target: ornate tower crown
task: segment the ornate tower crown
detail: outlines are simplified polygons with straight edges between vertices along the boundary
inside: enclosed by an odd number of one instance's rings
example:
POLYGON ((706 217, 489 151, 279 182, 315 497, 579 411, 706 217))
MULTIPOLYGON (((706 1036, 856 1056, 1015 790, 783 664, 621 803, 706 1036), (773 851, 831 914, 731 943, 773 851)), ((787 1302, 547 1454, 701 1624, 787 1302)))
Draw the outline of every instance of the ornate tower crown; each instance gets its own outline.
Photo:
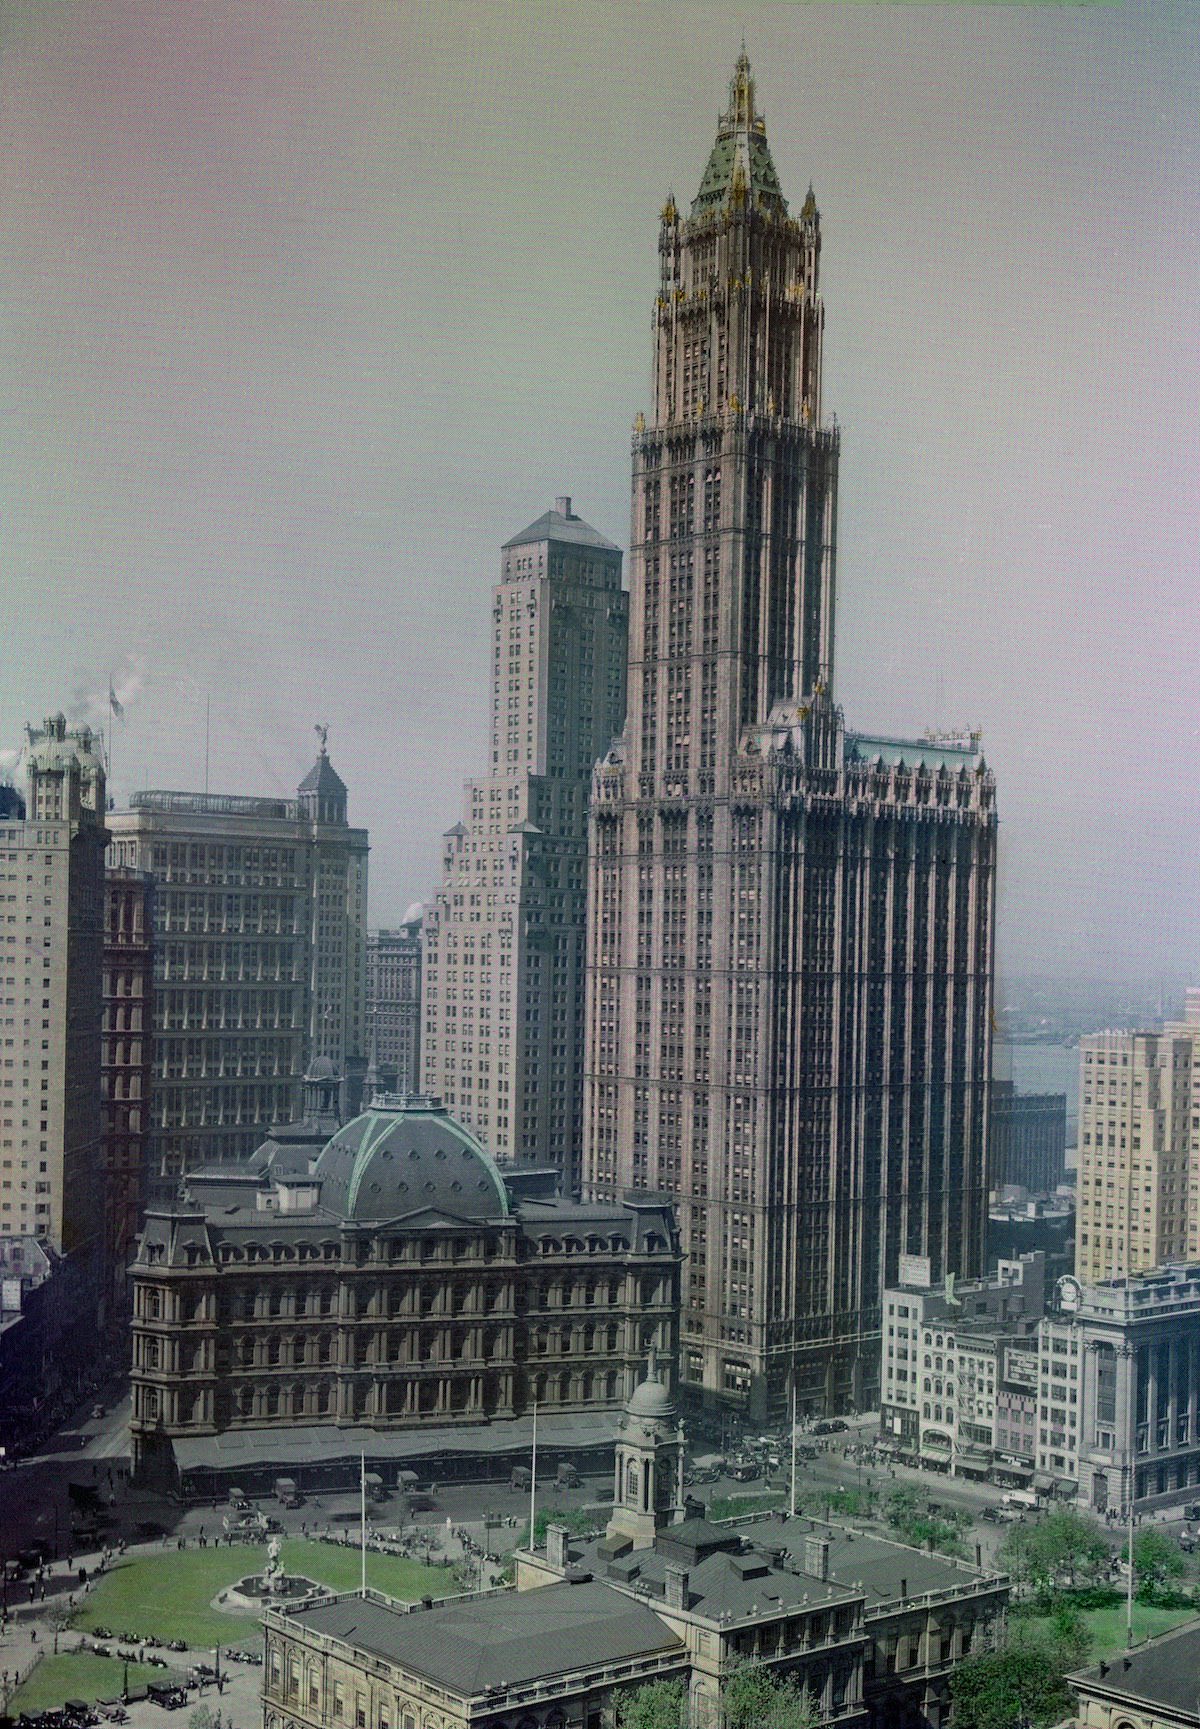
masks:
POLYGON ((693 217, 722 207, 748 202, 751 207, 785 219, 788 212, 766 138, 765 118, 756 112, 754 80, 748 58, 743 47, 730 82, 728 107, 719 119, 717 136, 691 212, 693 217))

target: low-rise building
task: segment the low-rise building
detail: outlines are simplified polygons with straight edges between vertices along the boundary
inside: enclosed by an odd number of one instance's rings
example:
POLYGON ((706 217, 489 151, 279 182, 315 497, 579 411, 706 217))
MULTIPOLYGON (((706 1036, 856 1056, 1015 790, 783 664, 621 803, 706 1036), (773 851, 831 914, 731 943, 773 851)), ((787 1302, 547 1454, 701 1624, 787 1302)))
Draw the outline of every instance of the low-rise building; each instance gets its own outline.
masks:
POLYGON ((1022 1482, 1034 1467, 1036 1454, 1038 1359, 1036 1336, 1025 1339, 1004 1341, 1001 1347, 1000 1368, 996 1391, 995 1440, 996 1456, 993 1475, 1006 1475, 1022 1482))
POLYGON ((1057 1311, 1047 1315, 1039 1330, 1038 1471, 1047 1486, 1076 1493, 1083 1504, 1099 1512, 1125 1509, 1132 1491, 1135 1507, 1150 1508, 1195 1493, 1200 1484, 1200 1263, 1186 1263, 1087 1285, 1070 1278, 1059 1281, 1057 1311))
POLYGON ((722 1688, 738 1665, 756 1663, 804 1688, 825 1722, 841 1729, 885 1729, 912 1722, 938 1729, 949 1720, 949 1678, 955 1662, 990 1643, 1009 1591, 1007 1579, 858 1532, 793 1519, 714 1525, 682 1503, 679 1468, 683 1443, 674 1401, 653 1360, 621 1418, 614 1475, 614 1514, 604 1538, 576 1541, 560 1526, 549 1527, 545 1549, 517 1553, 517 1588, 417 1606, 395 1604, 371 1592, 265 1614, 264 1729, 333 1729, 379 1725, 391 1729, 610 1729, 623 1695, 651 1681, 676 1680, 684 1687, 692 1725, 719 1729, 722 1688))
POLYGON ((1121 1656, 1108 1659, 1083 1672, 1066 1677, 1078 1700, 1076 1720, 1079 1729, 1196 1729, 1200 1724, 1200 1689, 1196 1683, 1200 1670, 1200 1621, 1190 1621, 1121 1656))
MULTIPOLYGON (((612 1443, 613 1424, 650 1345, 673 1363, 678 1349, 680 1253, 673 1209, 665 1196, 633 1192, 617 1205, 563 1200, 554 1171, 499 1166, 436 1099, 381 1097, 314 1150, 311 1124, 275 1129, 249 1163, 194 1172, 179 1207, 149 1211, 133 1273, 132 1426, 134 1462, 211 1489, 223 1474, 293 1466, 316 1487, 356 1472, 360 1452, 386 1471, 435 1454, 433 1435, 459 1456, 486 1453, 498 1461, 510 1444, 528 1450, 528 1416, 537 1405, 545 1445, 612 1443)), ((337 1089, 337 1077, 320 1078, 315 1067, 309 1086, 337 1089)))
POLYGON ((0 1448, 10 1460, 32 1450, 48 1435, 95 1372, 99 1350, 98 1313, 92 1267, 84 1254, 60 1255, 45 1240, 31 1236, 0 1237, 0 1448))
MULTIPOLYGON (((908 1282, 883 1293, 884 1324, 880 1437, 901 1454, 952 1474, 986 1476, 1009 1449, 998 1439, 998 1421, 1008 1348, 1033 1343, 1046 1300, 1045 1257, 1038 1253, 1000 1263, 995 1276, 959 1284, 952 1280, 937 1288, 930 1285, 922 1263, 908 1257, 902 1267, 908 1282)), ((1011 1433, 1015 1405, 1012 1393, 1004 1393, 1005 1437, 1011 1433)))

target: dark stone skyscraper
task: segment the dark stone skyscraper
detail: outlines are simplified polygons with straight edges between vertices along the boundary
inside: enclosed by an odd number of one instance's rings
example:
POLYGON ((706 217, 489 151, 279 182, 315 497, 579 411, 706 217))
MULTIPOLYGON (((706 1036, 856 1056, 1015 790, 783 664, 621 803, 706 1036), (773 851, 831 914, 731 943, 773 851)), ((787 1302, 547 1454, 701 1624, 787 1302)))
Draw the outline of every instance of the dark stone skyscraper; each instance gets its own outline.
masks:
POLYGON ((709 1399, 745 1402, 756 1416, 785 1409, 794 1386, 800 1410, 866 1405, 878 1382, 881 1290, 906 1252, 929 1257, 934 1274, 980 1270, 985 1209, 995 835, 994 784, 973 738, 902 741, 848 733, 833 698, 838 430, 823 419, 819 217, 812 190, 793 218, 778 183, 744 54, 690 215, 667 203, 659 232, 661 279, 654 315, 654 415, 634 430, 627 728, 595 775, 591 810, 584 1187, 610 1199, 627 1187, 663 1187, 678 1196, 687 1257, 682 1379, 709 1399))

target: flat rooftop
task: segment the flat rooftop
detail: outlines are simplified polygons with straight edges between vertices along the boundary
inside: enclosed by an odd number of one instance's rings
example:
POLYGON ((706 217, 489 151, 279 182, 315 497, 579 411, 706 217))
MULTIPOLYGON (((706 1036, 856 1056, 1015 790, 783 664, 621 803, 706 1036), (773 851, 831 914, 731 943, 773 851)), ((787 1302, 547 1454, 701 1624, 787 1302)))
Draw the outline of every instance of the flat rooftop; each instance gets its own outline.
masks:
POLYGON ((595 1580, 550 1585, 521 1593, 512 1590, 454 1600, 423 1610, 405 1611, 371 1598, 351 1597, 288 1612, 287 1620, 300 1628, 340 1640, 469 1699, 496 1687, 527 1684, 606 1664, 678 1653, 682 1661, 686 1649, 653 1610, 595 1580))

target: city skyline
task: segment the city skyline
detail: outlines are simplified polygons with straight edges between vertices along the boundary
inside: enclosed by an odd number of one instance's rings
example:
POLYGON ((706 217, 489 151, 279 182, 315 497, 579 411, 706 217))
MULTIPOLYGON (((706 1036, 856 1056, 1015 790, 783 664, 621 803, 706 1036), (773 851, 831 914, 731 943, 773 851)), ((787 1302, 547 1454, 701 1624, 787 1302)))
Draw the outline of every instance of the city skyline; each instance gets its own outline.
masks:
MULTIPOLYGON (((64 705, 73 720, 100 720, 112 669, 127 717, 117 728, 113 781, 120 803, 138 786, 203 786, 206 695, 212 694, 212 788, 279 794, 308 763, 312 720, 327 720, 360 820, 374 835, 372 924, 390 924, 435 886, 439 849, 486 737, 487 594, 497 540, 557 493, 626 549, 629 425, 649 401, 644 318, 654 279, 653 216, 671 186, 686 201, 737 45, 735 25, 717 8, 411 8, 331 14, 274 4, 254 9, 30 9, 8 20, 1 72, 9 437, 0 475, 8 588, 27 621, 24 652, 0 699, 0 741, 16 744, 23 720, 64 705), (97 616, 85 656, 67 623, 86 600, 97 616)), ((1175 757, 1195 731, 1194 533, 1197 270, 1187 243, 1198 150, 1191 103, 1198 50, 1183 7, 991 12, 751 8, 743 20, 780 175, 795 201, 812 178, 822 215, 829 329, 825 402, 843 426, 838 695, 859 724, 887 733, 980 723, 1004 822, 998 970, 1187 971, 1197 927, 1175 903, 1200 827, 1195 789, 1178 790, 1175 757)))

